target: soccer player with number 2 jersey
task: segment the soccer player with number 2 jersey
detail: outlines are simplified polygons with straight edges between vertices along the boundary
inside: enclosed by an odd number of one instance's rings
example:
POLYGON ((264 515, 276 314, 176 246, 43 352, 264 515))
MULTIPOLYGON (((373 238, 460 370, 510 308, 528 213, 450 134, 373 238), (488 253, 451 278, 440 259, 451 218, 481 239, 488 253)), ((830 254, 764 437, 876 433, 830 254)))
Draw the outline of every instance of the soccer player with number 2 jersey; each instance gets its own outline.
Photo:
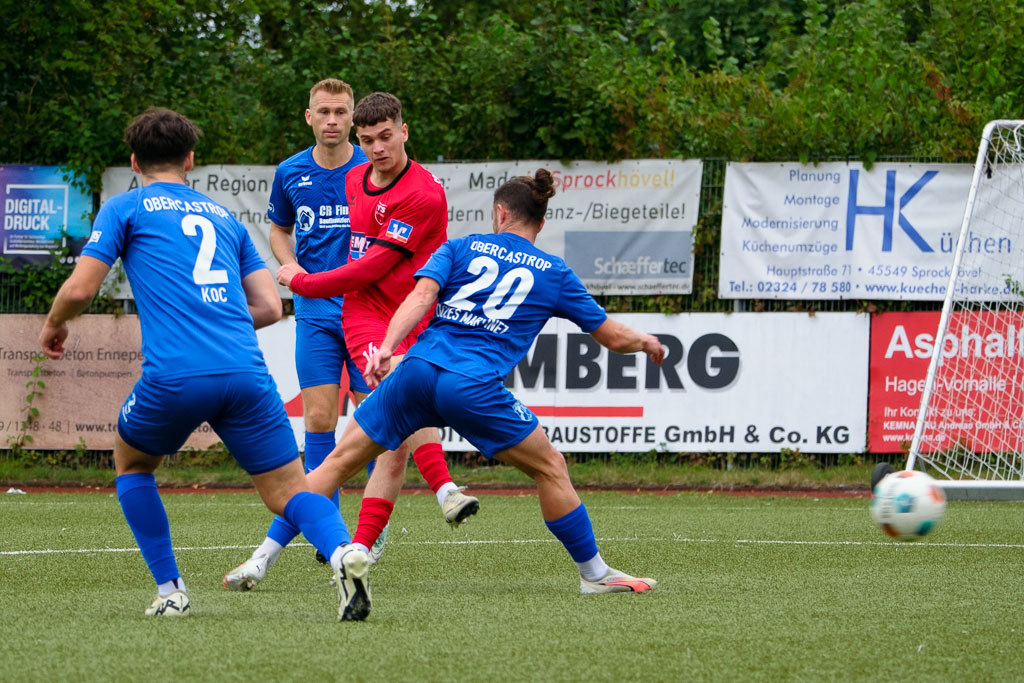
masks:
POLYGON ((74 271, 60 288, 38 338, 48 358, 60 358, 69 332, 66 322, 86 309, 113 263, 121 258, 135 297, 142 331, 143 373, 119 412, 114 450, 117 496, 128 525, 157 584, 158 596, 144 614, 165 617, 189 615, 190 601, 174 555, 167 517, 153 475, 164 455, 178 451, 198 425, 207 421, 250 477, 268 508, 297 528, 328 559, 334 571, 341 620, 362 620, 369 612, 369 557, 364 548, 352 545, 337 506, 324 496, 310 491, 287 415, 257 342, 255 329, 277 322, 283 311, 273 280, 243 226, 226 209, 195 190, 184 179, 193 166, 199 131, 186 117, 167 109, 151 109, 135 118, 125 131, 133 170, 142 176, 141 186, 109 200, 98 213, 91 236, 74 271))

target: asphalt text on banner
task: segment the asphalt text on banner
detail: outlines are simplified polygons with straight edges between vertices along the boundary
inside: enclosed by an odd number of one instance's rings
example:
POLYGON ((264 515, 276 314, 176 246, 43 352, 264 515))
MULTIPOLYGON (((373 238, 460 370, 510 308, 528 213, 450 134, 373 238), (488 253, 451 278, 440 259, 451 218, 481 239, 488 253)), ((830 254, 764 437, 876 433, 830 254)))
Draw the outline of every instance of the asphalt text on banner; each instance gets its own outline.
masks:
MULTIPOLYGON (((861 163, 824 163, 814 166, 791 163, 731 163, 727 166, 723 210, 719 294, 722 298, 815 299, 943 300, 950 276, 954 252, 974 168, 966 164, 876 164, 868 172, 861 163)), ((1005 295, 1006 282, 992 280, 978 268, 961 273, 968 296, 980 298, 1005 295)), ((1012 240, 967 235, 966 249, 977 252, 1013 254, 1012 240)))
MULTIPOLYGON (((1006 376, 1021 376, 1024 362, 1024 318, 1020 313, 964 312, 953 313, 942 343, 942 367, 933 391, 958 396, 947 409, 925 423, 921 452, 944 448, 951 441, 964 443, 977 452, 992 451, 1009 440, 1018 452, 1021 446, 1018 427, 1020 416, 1013 418, 1008 406, 1021 404, 1022 384, 1005 381, 1006 376), (985 416, 1000 414, 1006 416, 997 420, 985 416)), ((869 451, 881 453, 906 452, 913 437, 940 316, 939 312, 879 313, 872 317, 868 435, 869 451)))
POLYGON ((693 269, 692 241, 698 214, 702 165, 701 160, 635 160, 612 163, 577 161, 566 164, 551 160, 477 163, 425 164, 445 185, 449 210, 449 238, 491 231, 491 212, 494 191, 511 177, 534 174, 538 168, 547 168, 554 176, 557 194, 550 200, 544 228, 538 239, 538 247, 565 259, 592 294, 663 294, 692 292, 693 269))

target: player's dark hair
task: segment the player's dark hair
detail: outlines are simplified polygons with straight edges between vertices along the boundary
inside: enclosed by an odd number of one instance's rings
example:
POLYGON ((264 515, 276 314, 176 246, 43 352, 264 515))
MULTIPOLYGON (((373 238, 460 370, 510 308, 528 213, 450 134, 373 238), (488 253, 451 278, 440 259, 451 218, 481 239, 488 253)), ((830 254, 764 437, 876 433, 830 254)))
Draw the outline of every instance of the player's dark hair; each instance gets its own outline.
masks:
POLYGON ((351 85, 344 81, 334 78, 328 78, 320 81, 313 85, 310 91, 310 101, 316 93, 322 90, 332 95, 347 94, 354 99, 354 93, 351 85))
POLYGON ((540 225, 546 214, 548 201, 555 193, 553 175, 546 169, 542 168, 537 170, 535 177, 521 176, 512 178, 497 189, 494 194, 494 203, 503 205, 514 217, 533 225, 540 225))
POLYGON ((399 99, 393 94, 384 92, 374 92, 360 99, 354 110, 353 117, 353 122, 356 127, 367 127, 391 119, 395 124, 402 125, 402 105, 399 99))
POLYGON ((139 167, 144 171, 160 166, 182 164, 193 149, 202 133, 200 129, 189 119, 181 114, 169 109, 158 107, 151 107, 134 118, 125 130, 124 139, 134 154, 139 167))

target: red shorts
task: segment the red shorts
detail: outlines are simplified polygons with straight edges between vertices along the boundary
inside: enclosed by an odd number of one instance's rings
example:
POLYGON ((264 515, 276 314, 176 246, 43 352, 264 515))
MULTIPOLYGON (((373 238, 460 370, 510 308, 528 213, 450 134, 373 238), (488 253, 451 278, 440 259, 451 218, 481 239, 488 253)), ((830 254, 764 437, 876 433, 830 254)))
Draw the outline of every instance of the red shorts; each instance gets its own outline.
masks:
MULTIPOLYGON (((386 335, 388 322, 372 317, 351 317, 342 315, 342 324, 346 346, 352 359, 355 363, 360 372, 365 372, 369 360, 379 347, 386 335)), ((404 355, 415 342, 418 336, 425 328, 430 318, 422 320, 411 333, 396 348, 393 355, 404 355)))

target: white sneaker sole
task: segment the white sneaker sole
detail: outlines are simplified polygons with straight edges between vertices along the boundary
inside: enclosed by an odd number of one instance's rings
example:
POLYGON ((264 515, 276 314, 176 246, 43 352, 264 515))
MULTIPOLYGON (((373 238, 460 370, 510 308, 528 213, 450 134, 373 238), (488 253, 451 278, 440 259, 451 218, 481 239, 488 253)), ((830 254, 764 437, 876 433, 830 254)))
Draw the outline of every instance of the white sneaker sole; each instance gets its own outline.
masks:
POLYGON ((370 564, 368 555, 360 551, 349 551, 341 558, 342 570, 336 570, 335 577, 339 598, 339 608, 338 615, 339 621, 361 621, 366 619, 370 611, 371 606, 369 582, 368 576, 370 564))

